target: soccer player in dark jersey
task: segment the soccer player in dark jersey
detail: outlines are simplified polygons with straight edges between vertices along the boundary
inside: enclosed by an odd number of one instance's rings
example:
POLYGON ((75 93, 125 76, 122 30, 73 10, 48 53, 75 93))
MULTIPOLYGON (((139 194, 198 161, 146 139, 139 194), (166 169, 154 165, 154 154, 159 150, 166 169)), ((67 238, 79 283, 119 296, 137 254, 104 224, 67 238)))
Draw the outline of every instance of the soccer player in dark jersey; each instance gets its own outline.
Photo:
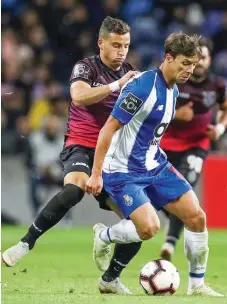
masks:
MULTIPOLYGON (((100 49, 100 54, 78 61, 73 69, 70 81, 71 85, 70 90, 72 100, 69 110, 68 130, 65 136, 65 144, 60 156, 63 166, 64 185, 61 191, 50 200, 40 213, 20 242, 3 253, 3 260, 9 266, 13 266, 25 255, 33 248, 38 238, 61 220, 70 209, 81 201, 84 195, 84 190, 85 184, 90 175, 93 163, 94 153, 99 132, 105 123, 119 95, 119 91, 124 84, 137 73, 130 64, 125 62, 130 43, 130 29, 128 25, 120 20, 109 17, 106 17, 103 22, 99 34, 98 45, 100 49)), ((100 281, 100 290, 103 292, 109 292, 126 294, 131 292, 119 281, 119 276, 121 272, 140 248, 141 244, 136 243, 127 245, 117 245, 115 248, 115 253, 110 265, 108 257, 108 263, 102 265, 102 271, 106 271, 100 281)), ((108 209, 111 203, 111 209, 115 206, 108 200, 108 195, 104 190, 97 199, 101 208, 108 209)), ((106 254, 107 258, 111 252, 107 252, 106 254)))
MULTIPOLYGON (((169 126, 162 139, 161 144, 162 149, 166 152, 168 159, 189 182, 194 187, 198 180, 202 169, 203 163, 208 153, 210 145, 210 141, 216 141, 224 132, 227 125, 227 89, 225 81, 221 78, 210 74, 209 69, 211 62, 211 48, 209 40, 201 39, 200 43, 202 51, 202 57, 190 78, 187 82, 178 85, 179 91, 179 96, 177 102, 177 107, 175 119, 169 126), (211 124, 213 106, 218 104, 222 114, 216 126, 211 124)), ((161 257, 166 259, 171 260, 177 242, 183 228, 183 223, 175 215, 169 215, 170 221, 166 240, 161 249, 161 257)))

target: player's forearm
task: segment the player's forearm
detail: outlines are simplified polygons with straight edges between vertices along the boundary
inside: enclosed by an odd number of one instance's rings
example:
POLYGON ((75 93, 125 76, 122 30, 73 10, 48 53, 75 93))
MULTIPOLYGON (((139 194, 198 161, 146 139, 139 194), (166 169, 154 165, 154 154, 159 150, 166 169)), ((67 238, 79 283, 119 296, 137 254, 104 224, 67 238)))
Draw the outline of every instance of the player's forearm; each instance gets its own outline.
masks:
POLYGON ((80 91, 71 89, 71 95, 73 103, 77 106, 86 106, 91 105, 97 103, 105 98, 117 89, 117 82, 114 89, 111 85, 106 85, 99 87, 95 87, 84 89, 80 91))
POLYGON ((222 110, 220 114, 220 116, 218 120, 218 124, 222 124, 226 129, 227 125, 227 109, 223 110, 222 110))
POLYGON ((103 163, 106 155, 111 143, 113 135, 114 135, 114 131, 112 132, 111 132, 104 127, 100 132, 99 135, 95 153, 94 162, 92 170, 92 174, 96 175, 97 176, 101 176, 102 172, 103 163))

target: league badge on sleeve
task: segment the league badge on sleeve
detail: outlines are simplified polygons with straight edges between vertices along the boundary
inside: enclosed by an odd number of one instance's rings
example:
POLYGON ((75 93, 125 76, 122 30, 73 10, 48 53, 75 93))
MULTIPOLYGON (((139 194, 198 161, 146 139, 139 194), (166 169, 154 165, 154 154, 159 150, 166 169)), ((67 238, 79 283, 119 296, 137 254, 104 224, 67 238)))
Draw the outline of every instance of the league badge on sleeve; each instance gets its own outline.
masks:
POLYGON ((88 80, 89 77, 88 76, 90 69, 87 65, 83 64, 76 64, 76 66, 74 68, 73 74, 73 78, 77 78, 78 77, 83 78, 88 80))
POLYGON ((128 94, 124 100, 121 103, 119 107, 128 113, 132 115, 134 115, 138 109, 142 104, 144 102, 137 97, 131 93, 128 93, 128 94))

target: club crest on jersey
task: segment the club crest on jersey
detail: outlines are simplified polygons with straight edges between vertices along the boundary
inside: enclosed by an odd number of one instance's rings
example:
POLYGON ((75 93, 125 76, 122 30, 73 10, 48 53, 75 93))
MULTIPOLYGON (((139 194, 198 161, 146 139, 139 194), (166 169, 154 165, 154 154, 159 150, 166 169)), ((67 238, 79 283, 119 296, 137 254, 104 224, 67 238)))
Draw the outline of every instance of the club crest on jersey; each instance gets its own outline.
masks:
POLYGON ((123 197, 125 201, 125 204, 128 206, 132 206, 133 202, 133 198, 130 196, 126 194, 123 196, 123 197))
POLYGON ((141 100, 137 97, 131 93, 128 93, 128 94, 124 100, 121 103, 119 107, 128 113, 132 115, 134 115, 138 109, 142 104, 142 100, 141 100))
POLYGON ((86 79, 90 78, 88 76, 90 69, 89 67, 84 64, 76 64, 74 68, 73 75, 74 78, 78 77, 86 79))

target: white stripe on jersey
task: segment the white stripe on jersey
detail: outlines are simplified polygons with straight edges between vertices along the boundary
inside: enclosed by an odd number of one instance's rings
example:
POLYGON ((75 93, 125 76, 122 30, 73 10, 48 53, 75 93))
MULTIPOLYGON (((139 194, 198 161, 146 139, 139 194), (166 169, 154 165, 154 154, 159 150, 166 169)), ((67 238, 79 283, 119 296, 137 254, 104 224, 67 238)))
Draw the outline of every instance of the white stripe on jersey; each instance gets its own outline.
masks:
MULTIPOLYGON (((137 134, 140 130, 140 128, 143 124, 144 120, 145 120, 152 110, 157 100, 156 93, 155 83, 156 83, 157 74, 156 73, 153 87, 149 96, 146 101, 130 122, 121 129, 117 131, 114 135, 109 149, 105 158, 103 167, 103 171, 107 173, 116 172, 128 173, 128 159, 134 146, 137 134)), ((138 75, 137 74, 136 78, 141 76, 142 73, 138 75)))

